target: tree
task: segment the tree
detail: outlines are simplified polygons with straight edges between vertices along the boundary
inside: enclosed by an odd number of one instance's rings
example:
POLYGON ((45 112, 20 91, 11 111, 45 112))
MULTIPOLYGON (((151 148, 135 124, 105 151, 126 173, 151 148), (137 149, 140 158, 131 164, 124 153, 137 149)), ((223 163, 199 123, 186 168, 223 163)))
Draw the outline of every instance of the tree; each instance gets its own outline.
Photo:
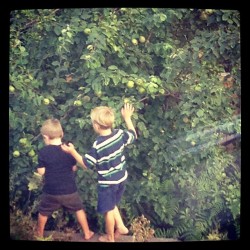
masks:
MULTIPOLYGON (((236 237, 239 237, 240 197, 240 165, 238 161, 240 153, 240 142, 238 138, 233 145, 233 152, 228 152, 220 142, 227 134, 241 135, 240 102, 240 27, 239 12, 235 10, 178 9, 150 8, 88 8, 83 9, 50 9, 20 10, 12 11, 10 19, 10 84, 16 91, 10 91, 9 117, 10 129, 10 197, 22 209, 33 204, 39 193, 28 189, 29 179, 35 170, 37 161, 37 151, 44 145, 38 133, 42 122, 52 116, 60 119, 65 131, 65 140, 72 140, 81 153, 87 152, 95 137, 89 117, 92 108, 99 105, 108 105, 116 110, 116 127, 125 127, 119 114, 125 100, 134 104, 136 111, 133 117, 139 137, 136 145, 132 145, 128 153, 129 186, 122 204, 122 212, 127 223, 137 216, 143 214, 148 217, 156 229, 163 227, 166 231, 166 236, 176 237, 188 240, 203 240, 214 228, 216 223, 224 221, 235 226, 236 237), (27 138, 28 143, 24 146, 18 142, 22 138, 27 138), (13 151, 20 151, 20 157, 13 157, 13 151), (27 200, 26 192, 32 193, 27 200)), ((78 185, 83 195, 83 199, 92 217, 96 218, 95 207, 96 196, 95 187, 96 174, 90 171, 82 173, 81 169, 78 173, 78 185)))

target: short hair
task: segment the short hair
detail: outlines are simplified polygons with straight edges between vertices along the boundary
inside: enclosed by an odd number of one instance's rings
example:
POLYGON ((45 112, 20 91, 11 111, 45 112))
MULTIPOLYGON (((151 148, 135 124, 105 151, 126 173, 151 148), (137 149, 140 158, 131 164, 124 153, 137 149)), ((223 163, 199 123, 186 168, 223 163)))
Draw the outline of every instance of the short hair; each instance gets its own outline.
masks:
POLYGON ((92 108, 91 115, 90 114, 92 123, 96 123, 101 126, 102 129, 107 129, 112 128, 114 123, 115 117, 113 109, 109 107, 105 106, 100 106, 93 109, 92 108))
POLYGON ((47 119, 43 124, 40 131, 42 135, 47 135, 50 139, 61 138, 63 137, 63 130, 60 121, 58 119, 50 118, 52 119, 47 119))

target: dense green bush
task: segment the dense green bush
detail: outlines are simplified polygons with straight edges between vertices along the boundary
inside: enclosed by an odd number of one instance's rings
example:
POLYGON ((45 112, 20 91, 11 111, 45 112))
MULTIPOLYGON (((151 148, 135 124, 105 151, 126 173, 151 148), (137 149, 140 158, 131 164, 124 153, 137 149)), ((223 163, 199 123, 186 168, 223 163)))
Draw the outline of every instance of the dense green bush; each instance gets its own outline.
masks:
MULTIPOLYGON (((45 9, 15 10, 10 13, 9 110, 9 148, 10 198, 21 211, 31 207, 35 218, 37 211, 37 202, 42 189, 34 174, 37 162, 37 152, 43 145, 39 132, 42 122, 52 116, 61 120, 65 134, 65 140, 71 140, 82 154, 91 147, 95 137, 89 115, 92 108, 99 105, 108 105, 116 109, 116 126, 125 128, 120 113, 123 103, 128 101, 134 104, 136 110, 133 120, 139 136, 136 144, 131 145, 127 153, 129 183, 120 209, 128 227, 134 218, 143 214, 149 219, 156 232, 161 230, 165 232, 165 236, 189 240, 207 239, 208 235, 219 227, 226 234, 229 225, 233 225, 234 230, 233 238, 239 238, 240 234, 240 158, 241 111, 240 107, 241 91, 240 38, 240 13, 235 10, 183 9, 153 8, 88 8, 83 9, 45 9), (219 143, 226 136, 236 136, 228 148, 219 143)), ((97 200, 95 172, 79 170, 77 176, 78 186, 91 221, 99 230, 103 230, 95 209, 97 200)))

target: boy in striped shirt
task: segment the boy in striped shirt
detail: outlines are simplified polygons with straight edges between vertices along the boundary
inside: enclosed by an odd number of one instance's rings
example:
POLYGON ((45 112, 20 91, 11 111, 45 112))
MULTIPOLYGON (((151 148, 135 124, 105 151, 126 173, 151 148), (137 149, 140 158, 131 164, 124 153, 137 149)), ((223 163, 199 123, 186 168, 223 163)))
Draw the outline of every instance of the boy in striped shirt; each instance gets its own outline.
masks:
POLYGON ((121 234, 126 234, 129 232, 127 227, 125 227, 118 208, 117 205, 120 201, 124 192, 127 178, 126 162, 124 152, 125 147, 129 144, 133 143, 137 137, 136 131, 132 122, 131 117, 134 111, 134 107, 127 102, 121 110, 121 113, 126 125, 127 130, 117 129, 113 129, 115 117, 113 110, 106 106, 101 106, 94 108, 91 112, 91 119, 94 130, 99 136, 98 136, 89 152, 82 157, 75 149, 73 144, 69 143, 67 147, 65 144, 61 146, 63 150, 69 153, 85 168, 95 168, 98 173, 98 200, 97 211, 104 215, 106 230, 107 235, 101 236, 98 241, 107 242, 115 242, 115 236, 117 237, 121 234))

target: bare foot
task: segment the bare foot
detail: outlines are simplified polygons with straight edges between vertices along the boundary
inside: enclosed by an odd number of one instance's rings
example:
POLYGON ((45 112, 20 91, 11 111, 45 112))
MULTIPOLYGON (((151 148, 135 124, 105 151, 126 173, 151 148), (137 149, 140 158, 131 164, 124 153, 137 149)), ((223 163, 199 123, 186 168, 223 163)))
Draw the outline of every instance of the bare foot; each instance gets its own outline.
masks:
POLYGON ((116 239, 120 237, 120 235, 124 235, 129 233, 128 227, 127 229, 124 225, 124 227, 118 228, 115 230, 115 237, 116 239))
POLYGON ((109 240, 107 235, 102 235, 104 236, 100 236, 99 239, 100 242, 116 242, 114 241, 109 240))
POLYGON ((124 227, 117 228, 116 231, 120 233, 121 234, 128 234, 129 232, 128 228, 124 226, 124 227))
POLYGON ((92 231, 88 231, 90 232, 86 235, 85 236, 85 240, 88 240, 92 238, 94 234, 94 232, 92 231))
POLYGON ((115 230, 114 237, 116 239, 120 238, 121 234, 117 231, 119 230, 115 230))

